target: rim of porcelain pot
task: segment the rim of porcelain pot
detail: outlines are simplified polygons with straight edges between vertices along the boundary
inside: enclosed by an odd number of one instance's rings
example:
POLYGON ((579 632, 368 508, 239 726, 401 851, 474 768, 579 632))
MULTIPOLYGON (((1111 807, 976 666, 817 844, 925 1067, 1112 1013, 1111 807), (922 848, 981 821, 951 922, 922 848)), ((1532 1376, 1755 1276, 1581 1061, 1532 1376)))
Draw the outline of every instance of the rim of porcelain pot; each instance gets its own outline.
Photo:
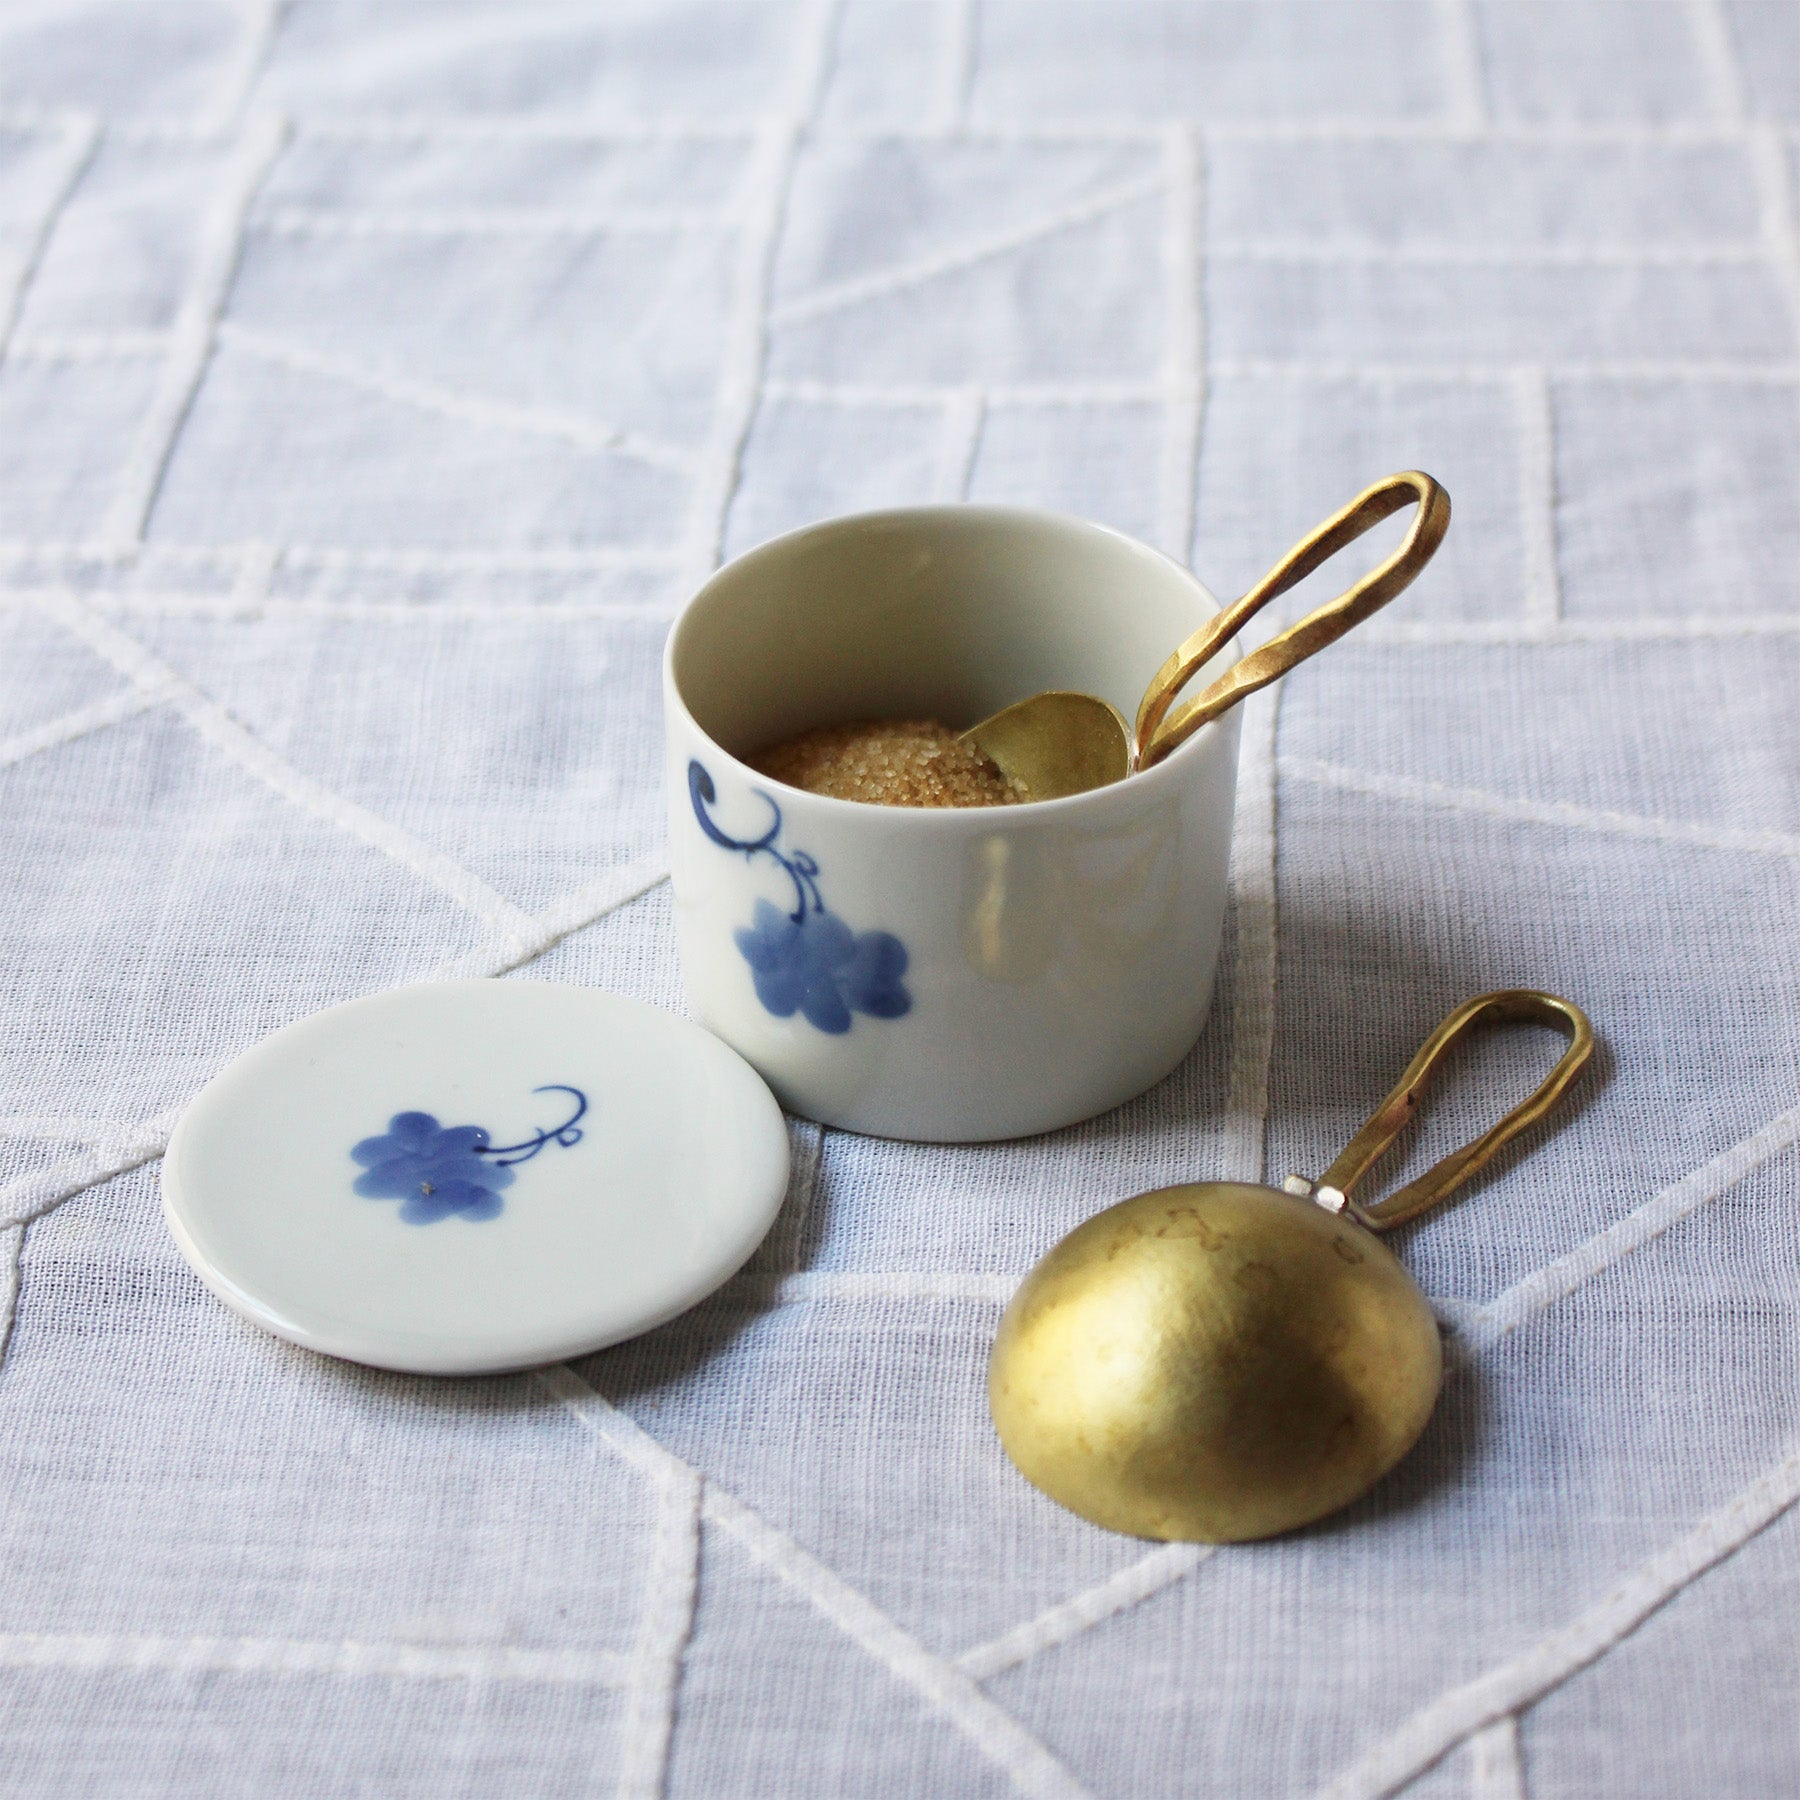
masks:
MULTIPOLYGON (((750 549, 720 567, 689 597, 668 633, 663 654, 664 687, 686 724, 717 755, 751 783, 764 783, 804 802, 865 816, 874 811, 895 828, 931 830, 994 829, 996 811, 1039 818, 1103 806, 1129 784, 1148 797, 1144 784, 1166 785, 1179 779, 1179 771, 1214 745, 1236 708, 1211 721, 1154 766, 1103 787, 1060 798, 1010 803, 1006 808, 889 806, 819 794, 764 774, 721 745, 695 718, 674 669, 681 638, 701 602, 725 579, 756 560, 777 555, 802 542, 880 524, 921 524, 948 516, 961 520, 983 518, 1041 528, 1071 530, 1106 539, 1164 564, 1192 588, 1205 614, 1223 611, 1215 596, 1191 571, 1164 552, 1108 525, 1047 509, 970 503, 948 503, 872 510, 838 516, 790 531, 750 549)), ((1234 663, 1242 655, 1241 646, 1234 636, 1223 649, 1234 663)))

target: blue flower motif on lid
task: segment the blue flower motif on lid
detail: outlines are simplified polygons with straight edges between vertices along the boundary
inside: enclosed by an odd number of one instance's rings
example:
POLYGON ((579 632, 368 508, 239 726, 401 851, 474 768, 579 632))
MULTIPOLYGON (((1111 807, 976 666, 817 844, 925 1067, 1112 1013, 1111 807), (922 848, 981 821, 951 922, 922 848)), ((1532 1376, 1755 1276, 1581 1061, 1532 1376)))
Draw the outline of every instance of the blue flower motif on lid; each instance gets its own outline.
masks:
POLYGON ((391 1116, 386 1134, 365 1138, 353 1147, 349 1155, 366 1170, 354 1183, 354 1192, 366 1198, 401 1199, 400 1220, 422 1226, 457 1214, 471 1221, 491 1219, 502 1211, 501 1191, 514 1182, 513 1165, 527 1161, 551 1143, 570 1148, 584 1137, 577 1124, 589 1107, 581 1090, 557 1083, 532 1091, 566 1093, 574 1097, 577 1109, 559 1126, 541 1130, 517 1144, 494 1146, 486 1128, 471 1125, 444 1127, 433 1114, 412 1110, 391 1116))
POLYGON ((710 773, 695 759, 688 766, 690 798, 698 824, 709 840, 750 860, 765 854, 779 864, 793 884, 796 904, 789 912, 763 898, 756 902, 751 925, 734 932, 735 943, 749 965, 757 998, 770 1014, 784 1019, 800 1012, 816 1029, 838 1036, 850 1031, 855 1013, 891 1021, 909 1013, 913 1000, 902 980, 910 960, 902 942, 882 929, 858 933, 825 906, 818 883, 819 866, 805 851, 783 852, 777 845, 783 822, 780 806, 766 793, 756 792, 771 807, 772 823, 759 839, 736 839, 723 832, 705 809, 717 796, 710 773))

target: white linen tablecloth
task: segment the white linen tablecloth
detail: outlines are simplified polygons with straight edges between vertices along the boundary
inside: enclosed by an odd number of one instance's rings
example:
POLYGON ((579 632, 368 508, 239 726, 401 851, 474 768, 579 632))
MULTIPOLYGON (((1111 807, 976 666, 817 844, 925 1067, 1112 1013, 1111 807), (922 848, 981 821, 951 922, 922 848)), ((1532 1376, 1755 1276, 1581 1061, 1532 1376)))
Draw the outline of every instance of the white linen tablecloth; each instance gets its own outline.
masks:
MULTIPOLYGON (((11 0, 0 12, 0 1755, 5 1795, 730 1796, 1761 1796, 1800 1786, 1800 928, 1800 10, 1789 0, 368 0, 11 0), (927 497, 1020 502, 1081 512, 1163 545, 1227 595, 1370 478, 1424 466, 1455 496, 1452 536, 1419 587, 1247 717, 1231 916, 1212 1021, 1185 1067, 1145 1098, 1076 1130, 1018 1145, 928 1150, 793 1126, 796 1180, 751 1271, 682 1321, 567 1370, 462 1384, 396 1378, 314 1358, 244 1326, 201 1289, 161 1227, 155 1159, 202 1081, 264 1032, 342 998, 445 972, 577 981, 681 1006, 663 867, 658 655, 673 610, 717 559, 816 516, 927 497), (1454 1000, 1508 983, 1552 987, 1590 1008, 1606 1046, 1581 1108, 1402 1245, 1451 1333, 1453 1373, 1420 1448, 1349 1515, 1281 1542, 1210 1552, 1106 1536, 1018 1480, 988 1428, 981 1374, 1002 1297, 1053 1238, 1109 1200, 1174 1179, 1318 1171, 1454 1000)), ((1408 1166, 1471 1134, 1549 1062, 1525 1032, 1470 1052, 1408 1166)))

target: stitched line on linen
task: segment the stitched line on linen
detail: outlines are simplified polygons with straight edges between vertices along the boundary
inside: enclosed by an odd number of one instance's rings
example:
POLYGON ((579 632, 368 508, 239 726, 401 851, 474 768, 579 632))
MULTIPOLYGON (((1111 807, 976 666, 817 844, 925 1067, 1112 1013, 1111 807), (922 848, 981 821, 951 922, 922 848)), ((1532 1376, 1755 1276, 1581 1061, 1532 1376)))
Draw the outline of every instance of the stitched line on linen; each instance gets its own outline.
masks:
POLYGON ((931 484, 932 495, 941 502, 960 502, 968 498, 987 418, 987 395, 978 387, 949 390, 942 402, 942 416, 934 477, 931 484))
MULTIPOLYGON (((1800 366, 1789 362, 1697 359, 1566 360, 1548 364, 1489 363, 1421 364, 1341 363, 1282 358, 1218 358, 1207 365, 1213 377, 1355 383, 1380 386, 1509 385, 1525 371, 1538 371, 1558 382, 1657 382, 1786 387, 1800 385, 1800 366)), ((651 546, 597 544, 554 549, 439 550, 429 546, 306 546, 309 555, 349 560, 414 558, 430 566, 508 567, 517 561, 593 558, 674 560, 676 552, 651 546)), ((879 382, 772 376, 763 382, 763 398, 850 407, 883 406, 939 409, 956 402, 967 388, 959 383, 879 382)), ((996 381, 983 389, 990 406, 1063 407, 1161 404, 1171 392, 1163 379, 996 381)), ((13 360, 73 361, 141 358, 166 353, 172 337, 159 331, 41 333, 12 344, 13 360)), ((13 557, 61 552, 117 562, 140 550, 154 556, 227 557, 232 546, 14 540, 0 543, 0 554, 13 557)), ((270 346, 278 339, 229 323, 226 332, 270 346)), ((337 364, 345 380, 380 379, 354 365, 337 364)), ((452 405, 465 403, 454 392, 414 387, 452 405)), ((673 454, 696 461, 686 449, 674 446, 673 454)), ((506 428, 530 429, 509 418, 506 428)), ((568 422, 551 414, 559 430, 568 422)))
POLYGON ((1800 225, 1796 219, 1796 204, 1788 156, 1789 144, 1775 125, 1763 125, 1751 133, 1749 144, 1751 167, 1756 182, 1764 243, 1785 297, 1796 334, 1800 337, 1800 225))
MULTIPOLYGON (((1476 141, 1535 147, 1742 146, 1746 129, 1739 123, 1698 120, 1508 121, 1477 128, 1440 118, 1382 119, 1367 116, 1209 121, 1206 135, 1226 142, 1257 144, 1409 143, 1455 145, 1476 141)), ((417 111, 310 113, 298 127, 305 136, 323 141, 386 143, 402 142, 623 144, 713 142, 751 137, 763 115, 524 114, 477 116, 417 111)), ((1147 144, 1156 142, 1161 128, 1124 115, 1038 116, 1026 121, 975 120, 951 134, 934 122, 833 126, 830 137, 841 142, 941 142, 950 136, 996 146, 1051 144, 1147 144)), ((108 125, 121 142, 152 144, 214 144, 229 135, 218 126, 177 115, 141 115, 108 125)), ((0 127, 25 130, 60 129, 70 121, 71 108, 0 105, 0 127)))
MULTIPOLYGON (((84 589, 84 603, 104 615, 242 617, 293 615, 361 620, 429 620, 500 617, 671 619, 681 601, 672 589, 668 601, 393 601, 266 596, 247 603, 238 597, 233 593, 154 589, 84 589)), ((1800 612, 1565 619, 1542 625, 1519 619, 1488 621, 1371 621, 1359 631, 1359 643, 1397 648, 1500 645, 1523 648, 1800 635, 1800 612)), ((375 572, 605 572, 622 569, 664 573, 685 560, 679 550, 644 549, 498 552, 486 555, 407 550, 333 551, 301 544, 277 552, 279 567, 375 572)), ((252 545, 160 546, 137 561, 152 564, 165 559, 183 566, 241 566, 252 545)), ((117 563, 87 545, 0 543, 0 568, 41 559, 77 563, 117 563)), ((69 584, 0 585, 0 600, 31 601, 44 593, 66 594, 69 584)))
POLYGON ((117 1127, 79 1116, 35 1114, 0 1114, 0 1135, 31 1139, 69 1140, 91 1145, 111 1141, 117 1137, 117 1127))
POLYGON ((1324 787, 1376 797, 1475 813, 1511 822, 1570 829, 1641 840, 1786 857, 1800 856, 1800 835, 1768 831, 1711 827, 1696 823, 1575 806, 1567 803, 1519 800, 1435 782, 1355 770, 1311 759, 1284 757, 1280 759, 1281 773, 1286 777, 1324 787))
POLYGON ((801 1268, 822 1174, 825 1129, 813 1122, 789 1116, 786 1124, 790 1147, 790 1183, 778 1217, 754 1257, 752 1266, 736 1279, 746 1284, 742 1297, 781 1303, 780 1286, 801 1268))
POLYGON ((17 1178, 0 1190, 0 1230, 23 1224, 50 1211, 74 1195, 161 1156, 179 1109, 172 1109, 44 1169, 17 1178))
POLYGON ((253 540, 244 544, 232 582, 229 600, 241 609, 259 608, 267 602, 272 584, 281 560, 281 552, 277 546, 263 541, 253 540))
MULTIPOLYGON (((1340 364, 1267 359, 1213 359, 1207 366, 1210 378, 1356 383, 1381 387, 1423 386, 1513 385, 1523 369, 1543 369, 1548 377, 1564 382, 1651 381, 1781 387, 1800 385, 1800 366, 1778 363, 1674 361, 1605 363, 1586 361, 1534 366, 1505 362, 1468 366, 1340 364)), ((773 376, 764 382, 764 398, 825 406, 942 409, 963 391, 959 385, 912 382, 861 382, 773 376)), ((988 407, 1077 407, 1162 405, 1171 395, 1162 380, 1098 380, 994 382, 983 387, 988 407)))
POLYGON ((1442 1327, 1450 1331, 1466 1335, 1478 1329, 1484 1315, 1484 1310, 1480 1303, 1443 1296, 1428 1296, 1428 1302, 1442 1327))
POLYGON ((1397 647, 1501 644, 1520 647, 1695 640, 1701 639, 1792 635, 1800 632, 1800 613, 1660 617, 1640 620, 1625 618, 1614 619, 1560 620, 1547 628, 1519 622, 1397 622, 1364 626, 1358 640, 1397 647))
POLYGON ((1486 268, 1559 267, 1749 267, 1766 263, 1769 253, 1763 244, 1680 245, 1577 244, 1561 245, 1492 245, 1441 243, 1389 244, 1360 240, 1311 241, 1219 239, 1209 244, 1209 253, 1217 260, 1325 265, 1418 266, 1462 266, 1486 268))
POLYGON ((1716 114, 1724 121, 1742 124, 1746 115, 1746 97, 1730 29, 1719 0, 1689 0, 1686 9, 1690 33, 1695 44, 1701 83, 1716 114))
POLYGON ((751 209, 740 242, 732 320, 722 354, 713 425, 692 500, 689 531, 693 578, 702 578, 721 564, 730 509, 741 478, 742 455, 757 411, 766 351, 767 304, 775 257, 798 149, 798 134, 793 124, 764 127, 751 164, 751 209))
POLYGON ((0 1228, 0 1365, 4 1362, 15 1318, 21 1278, 21 1261, 26 1225, 21 1222, 0 1228))
POLYGON ((84 113, 67 120, 64 158, 36 230, 26 245, 11 290, 0 297, 0 363, 4 362, 27 295, 62 213, 90 164, 102 138, 98 120, 84 113))
POLYGON ((619 569, 671 570, 679 565, 679 551, 652 545, 606 544, 489 551, 477 550, 441 550, 428 547, 361 547, 317 546, 300 543, 284 547, 283 563, 292 568, 386 569, 417 572, 603 571, 619 569))
POLYGON ((1164 290, 1164 343, 1161 376, 1163 424, 1159 460, 1159 534, 1163 551, 1186 567, 1193 550, 1195 495, 1205 399, 1204 236, 1202 221, 1205 197, 1201 141, 1197 129, 1172 126, 1163 139, 1164 209, 1161 249, 1164 290))
POLYGON ((133 687, 52 720, 0 742, 0 769, 8 768, 38 753, 65 745, 102 728, 125 721, 176 699, 176 688, 166 683, 160 690, 152 683, 141 687, 133 687))
POLYGON ((531 601, 485 603, 477 601, 360 601, 243 594, 235 585, 231 594, 150 593, 135 591, 89 593, 88 602, 104 615, 115 617, 201 618, 224 622, 252 623, 266 619, 309 619, 388 624, 535 620, 553 622, 606 621, 672 623, 680 607, 675 603, 531 601))
POLYGON ((1522 367, 1515 372, 1512 384, 1514 426, 1518 442, 1519 496, 1524 564, 1524 615, 1527 624, 1543 630, 1561 617, 1562 606, 1557 539, 1557 503, 1554 401, 1548 371, 1541 367, 1522 367))
POLYGON ((289 5, 289 0, 255 0, 245 8, 245 29, 235 58, 227 67, 213 113, 213 130, 225 131, 237 125, 246 110, 269 57, 289 5))
POLYGON ((688 533, 694 577, 707 576, 722 563, 731 507, 741 480, 743 454, 762 399, 775 263, 797 163, 800 133, 817 119, 834 66, 845 0, 812 0, 798 36, 803 49, 790 70, 785 118, 761 126, 747 173, 731 323, 722 350, 712 432, 693 499, 688 533))
POLYGON ((699 1571, 702 1479, 697 1470, 671 1461, 651 1478, 657 1494, 656 1541, 644 1589, 643 1608, 626 1713, 621 1730, 621 1769, 617 1790, 620 1800, 660 1800, 665 1783, 682 1661, 692 1630, 699 1571))
POLYGON ((168 332, 120 330, 108 332, 35 332, 27 338, 15 338, 5 350, 6 359, 15 362, 69 363, 150 359, 166 355, 171 344, 168 332))
POLYGON ((400 209, 347 209, 294 205, 260 209, 250 221, 250 230, 297 237, 462 236, 580 236, 631 233, 656 234, 729 229, 731 221, 723 211, 695 208, 623 208, 599 211, 535 210, 526 208, 400 209))
POLYGON ((1800 1451, 1790 1455, 1667 1550, 1644 1563, 1604 1597, 1528 1651, 1428 1703, 1320 1791, 1315 1800, 1374 1800, 1393 1793, 1429 1768, 1477 1729, 1536 1701, 1606 1654, 1670 1599, 1777 1519, 1800 1498, 1800 1451))
POLYGON ((1029 245, 1045 237, 1074 228, 1157 195, 1163 188, 1165 176, 1160 172, 1153 177, 1143 177, 1113 187, 1006 232, 903 265, 822 288, 770 309, 769 325, 781 327, 802 323, 868 300, 884 297, 946 274, 962 271, 1029 245))
POLYGON ((215 332, 220 342, 266 362, 327 379, 431 414, 481 428, 546 437, 589 452, 622 456, 676 472, 692 472, 696 460, 690 451, 596 421, 502 403, 416 381, 315 350, 282 337, 222 322, 215 332))
POLYGON ((1244 702, 1236 822, 1231 850, 1230 885, 1236 912, 1237 943, 1234 976, 1234 1019, 1223 1134, 1222 1171, 1226 1179, 1256 1182, 1263 1180, 1266 1126, 1273 1055, 1278 964, 1277 859, 1278 764, 1275 754, 1282 680, 1244 702))
POLYGON ((1470 1787, 1470 1800, 1527 1800, 1520 1749, 1517 1718, 1509 1715, 1475 1732, 1470 1741, 1473 1764, 1470 1787))
POLYGON ((1619 1221, 1521 1279, 1479 1309, 1462 1337, 1470 1352, 1484 1349, 1730 1190, 1800 1139, 1800 1105, 1779 1115, 1684 1178, 1664 1188, 1619 1221))
MULTIPOLYGON (((1009 1714, 992 1701, 962 1671, 924 1648, 882 1611, 746 1505, 707 1480, 704 1487, 702 1517, 725 1532, 893 1675, 917 1691, 937 1713, 951 1721, 1027 1795, 1072 1799, 1086 1792, 1067 1769, 1009 1714)), ((654 1478, 668 1465, 688 1467, 619 1411, 571 1368, 562 1366, 537 1372, 535 1379, 635 1467, 654 1478)))
MULTIPOLYGON (((1540 370, 1554 381, 1642 383, 1648 381, 1782 387, 1800 385, 1800 365, 1783 361, 1672 359, 1571 359, 1545 364, 1500 360, 1478 363, 1348 363, 1292 358, 1213 358, 1206 366, 1211 378, 1353 383, 1380 387, 1510 385, 1525 371, 1540 370)), ((958 383, 832 380, 802 377, 772 377, 765 382, 765 398, 844 406, 942 407, 961 389, 958 383)), ((983 389, 991 406, 1155 405, 1169 396, 1163 379, 1123 379, 992 381, 983 389)))
POLYGON ((1486 128, 1490 122, 1485 64, 1479 25, 1473 0, 1438 0, 1436 12, 1444 80, 1449 100, 1446 123, 1450 128, 1473 134, 1486 128))
POLYGON ((1078 1636, 1103 1621, 1133 1607, 1185 1577, 1216 1553, 1218 1546, 1175 1542, 1158 1548, 1118 1572, 995 1639, 962 1652, 954 1661, 974 1681, 984 1682, 1078 1636))
POLYGON ((126 1669, 184 1674, 203 1673, 314 1674, 352 1678, 388 1677, 623 1688, 631 1678, 632 1659, 616 1652, 517 1649, 506 1647, 254 1638, 69 1635, 18 1633, 0 1635, 0 1669, 57 1668, 87 1671, 126 1669))
POLYGON ((279 115, 264 115, 248 126, 226 170, 223 188, 210 215, 195 276, 171 335, 171 346, 161 382, 142 423, 102 533, 120 544, 141 540, 177 438, 196 397, 213 349, 215 333, 238 268, 247 216, 257 193, 281 154, 288 138, 288 122, 279 115))
POLYGON ((945 1301, 1004 1306, 1018 1284, 1018 1276, 947 1271, 826 1271, 800 1270, 792 1272, 750 1271, 736 1276, 720 1292, 731 1300, 750 1304, 780 1305, 828 1302, 945 1301))
POLYGON ((544 113, 442 114, 405 111, 389 113, 321 113, 308 115, 299 128, 305 137, 323 142, 390 144, 558 144, 581 145, 714 143, 750 138, 763 118, 723 115, 704 118, 544 113))
MULTIPOLYGON (((271 595, 267 590, 276 569, 288 562, 285 554, 268 545, 246 545, 235 560, 240 564, 229 591, 131 588, 89 588, 78 590, 83 604, 102 617, 204 618, 225 621, 253 621, 265 618, 314 618, 391 623, 503 619, 658 621, 670 623, 678 610, 678 602, 619 600, 470 601, 429 598, 414 600, 368 600, 271 595)), ((0 603, 33 604, 44 596, 61 597, 71 593, 71 583, 9 585, 0 581, 0 603)), ((12 746, 26 745, 59 722, 53 721, 5 740, 0 757, 12 746)), ((64 716, 72 722, 90 709, 85 708, 64 716)))
POLYGON ((947 136, 956 135, 966 128, 978 56, 979 21, 978 0, 939 0, 939 49, 935 99, 930 110, 933 129, 947 136))
POLYGON ((519 945, 530 942, 537 922, 460 864, 364 808, 313 781, 265 745, 225 709, 134 640, 94 614, 72 594, 45 593, 35 604, 91 647, 129 679, 169 700, 192 728, 230 760, 307 813, 387 855, 519 945))
POLYGON ((961 1670, 928 1650, 875 1605, 748 1507, 709 1484, 704 1507, 704 1517, 730 1534, 751 1555, 806 1598, 823 1615, 889 1671, 915 1689, 936 1710, 960 1727, 973 1744, 1005 1773, 1020 1793, 1044 1800, 1074 1800, 1088 1793, 1071 1772, 1011 1715, 994 1704, 961 1670))
MULTIPOLYGON (((1287 378, 1309 381, 1339 380, 1379 384, 1433 384, 1498 383, 1512 380, 1518 364, 1508 361, 1413 364, 1315 362, 1306 359, 1238 358, 1217 360, 1211 365, 1213 376, 1287 378)), ((1740 383, 1750 385, 1792 385, 1800 381, 1800 365, 1781 361, 1634 358, 1630 359, 1572 359, 1547 365, 1553 378, 1563 381, 1648 381, 1740 383)))
MULTIPOLYGON (((857 382, 793 377, 771 377, 764 382, 764 398, 849 407, 878 406, 905 408, 940 409, 954 402, 966 388, 956 383, 857 382)), ((988 406, 1077 406, 1123 404, 1143 406, 1159 405, 1166 397, 1163 383, 1155 380, 1096 380, 1084 381, 1000 382, 986 384, 982 391, 988 406)))
POLYGON ((527 928, 498 951, 490 947, 451 958, 416 980, 444 980, 495 977, 531 963, 564 939, 646 894, 668 878, 665 864, 647 857, 621 866, 545 909, 544 913, 528 918, 527 928))
MULTIPOLYGON (((427 546, 324 546, 293 542, 281 548, 283 566, 296 569, 416 572, 562 572, 579 573, 618 570, 673 571, 681 565, 681 553, 672 547, 608 544, 492 550, 440 549, 427 546)), ((167 563, 187 567, 237 566, 245 550, 242 542, 205 545, 172 543, 128 544, 57 540, 38 543, 0 539, 0 566, 46 560, 89 563, 112 568, 145 568, 167 563)))

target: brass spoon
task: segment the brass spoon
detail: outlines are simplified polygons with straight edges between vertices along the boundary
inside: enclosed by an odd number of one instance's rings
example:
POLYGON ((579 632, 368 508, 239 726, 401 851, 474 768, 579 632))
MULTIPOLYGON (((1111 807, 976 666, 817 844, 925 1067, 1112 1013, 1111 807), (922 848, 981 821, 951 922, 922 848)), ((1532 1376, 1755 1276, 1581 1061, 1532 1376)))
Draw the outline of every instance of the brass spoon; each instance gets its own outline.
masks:
POLYGON ((1379 480, 1294 546, 1251 590, 1182 643, 1152 678, 1140 704, 1135 729, 1103 698, 1056 690, 1016 702, 961 734, 961 741, 975 744, 1033 800, 1054 799, 1108 785, 1160 761, 1209 721, 1335 641, 1403 591, 1420 573, 1443 539, 1450 517, 1450 497, 1432 477, 1410 470, 1379 480), (1405 539, 1391 556, 1334 599, 1251 653, 1171 715, 1169 710, 1182 688, 1249 619, 1379 522, 1415 500, 1420 508, 1405 539))
POLYGON ((1097 1525, 1146 1538, 1224 1542, 1267 1537, 1316 1520, 1362 1495, 1410 1449, 1433 1409, 1443 1373, 1438 1324, 1420 1288, 1376 1236, 1433 1208, 1557 1103, 1592 1053, 1589 1019, 1570 1002, 1530 989, 1482 994, 1455 1009, 1428 1038, 1386 1099, 1317 1183, 1290 1176, 1283 1191, 1252 1183, 1208 1182, 1150 1191, 1105 1210, 1062 1239, 1027 1276, 1004 1313, 989 1363, 989 1406, 1002 1443, 1020 1472, 1052 1498, 1097 1525), (1411 1117, 1423 1085, 1450 1045, 1478 1020, 1534 1021, 1560 1029, 1571 1045, 1540 1089, 1485 1134, 1382 1202, 1362 1207, 1350 1193, 1411 1117))

